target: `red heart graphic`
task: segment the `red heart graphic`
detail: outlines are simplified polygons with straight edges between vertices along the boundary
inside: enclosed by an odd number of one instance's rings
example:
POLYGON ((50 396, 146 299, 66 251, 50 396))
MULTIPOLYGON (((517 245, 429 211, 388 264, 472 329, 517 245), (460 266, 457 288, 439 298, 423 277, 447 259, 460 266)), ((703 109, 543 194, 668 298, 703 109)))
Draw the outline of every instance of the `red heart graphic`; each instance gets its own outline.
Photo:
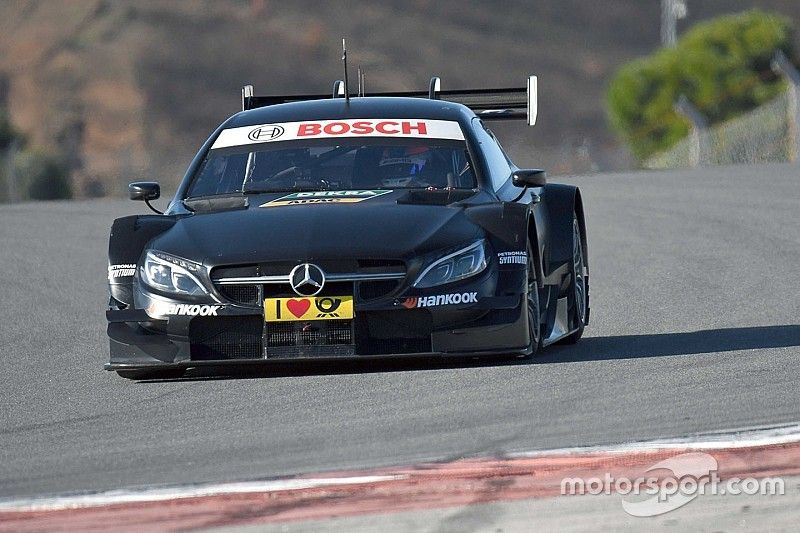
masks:
POLYGON ((286 302, 286 307, 295 317, 299 318, 303 316, 309 309, 311 304, 310 300, 299 300, 291 299, 286 302))

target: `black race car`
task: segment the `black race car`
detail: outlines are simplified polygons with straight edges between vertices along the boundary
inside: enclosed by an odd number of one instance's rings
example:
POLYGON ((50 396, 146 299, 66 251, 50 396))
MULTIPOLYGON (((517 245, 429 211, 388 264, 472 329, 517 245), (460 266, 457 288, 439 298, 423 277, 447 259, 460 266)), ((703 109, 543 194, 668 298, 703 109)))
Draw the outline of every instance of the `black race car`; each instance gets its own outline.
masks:
MULTIPOLYGON (((111 299, 107 313, 111 360, 105 367, 129 378, 175 377, 192 367, 285 361, 392 356, 532 356, 542 347, 557 342, 576 343, 589 317, 588 268, 584 211, 577 187, 546 182, 543 170, 516 168, 484 121, 523 118, 533 125, 536 113, 536 77, 523 89, 441 91, 435 77, 429 91, 358 96, 343 95, 338 81, 332 95, 253 97, 251 85, 243 90, 243 109, 220 125, 197 154, 164 214, 127 216, 114 221, 110 236, 108 276, 111 299)), ((160 196, 158 183, 140 182, 129 185, 131 198, 149 203, 160 196)))

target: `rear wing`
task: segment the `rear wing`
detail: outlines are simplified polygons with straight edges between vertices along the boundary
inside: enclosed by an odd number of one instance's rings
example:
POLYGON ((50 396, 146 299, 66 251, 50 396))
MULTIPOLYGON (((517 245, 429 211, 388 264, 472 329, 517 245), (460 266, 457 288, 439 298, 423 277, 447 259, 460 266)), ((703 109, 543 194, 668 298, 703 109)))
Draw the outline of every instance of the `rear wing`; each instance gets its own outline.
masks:
MULTIPOLYGON (((538 111, 538 85, 536 76, 528 76, 527 87, 517 88, 442 90, 440 80, 437 76, 431 79, 428 91, 370 93, 369 97, 409 97, 435 99, 462 104, 468 107, 484 120, 526 120, 529 126, 535 125, 538 111)), ((264 96, 254 96, 252 84, 242 88, 242 111, 284 103, 345 97, 345 85, 341 80, 334 83, 332 94, 321 94, 264 96)))

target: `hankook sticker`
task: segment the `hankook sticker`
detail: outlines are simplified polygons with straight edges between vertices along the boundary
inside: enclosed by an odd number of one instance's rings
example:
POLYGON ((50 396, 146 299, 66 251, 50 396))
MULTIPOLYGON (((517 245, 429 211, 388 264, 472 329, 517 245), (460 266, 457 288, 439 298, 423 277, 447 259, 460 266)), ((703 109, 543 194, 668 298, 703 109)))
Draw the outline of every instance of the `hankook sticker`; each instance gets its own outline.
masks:
POLYGON ((181 304, 169 304, 166 314, 170 315, 187 316, 218 316, 217 311, 222 307, 219 305, 203 305, 181 304))
POLYGON ((397 303, 408 309, 440 306, 466 304, 477 303, 477 292, 467 292, 463 293, 456 293, 430 296, 414 297, 409 297, 401 300, 397 303))

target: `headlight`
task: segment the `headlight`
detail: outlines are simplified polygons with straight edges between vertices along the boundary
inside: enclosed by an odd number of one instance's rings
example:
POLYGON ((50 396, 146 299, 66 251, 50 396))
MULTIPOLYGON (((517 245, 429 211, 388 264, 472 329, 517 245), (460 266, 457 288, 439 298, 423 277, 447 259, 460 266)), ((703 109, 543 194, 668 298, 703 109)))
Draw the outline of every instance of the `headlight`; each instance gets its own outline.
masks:
POLYGON ((474 275, 484 270, 487 264, 485 246, 485 241, 481 240, 437 260, 425 269, 413 285, 418 288, 427 288, 461 280, 474 275))
POLYGON ((188 295, 203 295, 208 294, 198 276, 201 271, 201 265, 158 251, 146 251, 144 264, 141 269, 141 279, 151 287, 166 292, 188 295))

